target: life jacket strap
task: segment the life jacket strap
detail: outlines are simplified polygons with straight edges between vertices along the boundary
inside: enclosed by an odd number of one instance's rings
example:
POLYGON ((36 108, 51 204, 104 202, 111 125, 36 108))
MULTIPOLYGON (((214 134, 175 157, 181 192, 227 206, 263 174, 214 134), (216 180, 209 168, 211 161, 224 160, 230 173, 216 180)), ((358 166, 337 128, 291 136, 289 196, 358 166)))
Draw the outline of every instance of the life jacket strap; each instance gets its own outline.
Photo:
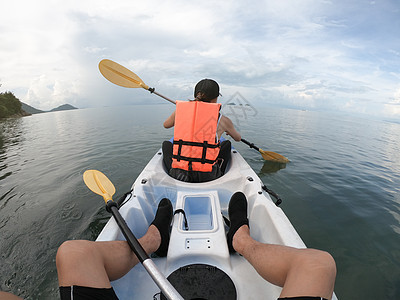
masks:
POLYGON ((208 146, 208 142, 206 141, 204 141, 203 145, 203 149, 202 154, 201 163, 204 164, 206 159, 206 154, 208 146))
POLYGON ((189 162, 189 170, 193 169, 192 168, 192 162, 199 162, 203 164, 207 163, 210 164, 214 164, 215 161, 213 160, 206 159, 207 149, 210 148, 214 149, 219 147, 221 143, 214 144, 210 144, 206 141, 202 142, 204 143, 196 142, 184 141, 182 139, 178 140, 174 140, 173 143, 177 145, 178 145, 178 151, 176 155, 172 155, 172 157, 176 159, 179 163, 180 160, 184 160, 189 162), (202 147, 203 149, 201 158, 197 158, 182 156, 181 152, 182 148, 183 145, 188 146, 202 147))
POLYGON ((204 147, 206 143, 206 146, 208 148, 218 148, 220 145, 219 141, 217 144, 208 144, 207 141, 203 142, 194 142, 184 141, 180 139, 181 140, 173 140, 174 145, 175 144, 178 144, 181 149, 182 145, 192 146, 203 147, 204 147))
POLYGON ((178 155, 172 155, 172 157, 178 160, 183 160, 188 161, 191 166, 191 162, 199 162, 204 164, 205 163, 214 164, 215 161, 214 160, 204 159, 204 160, 201 158, 196 158, 181 156, 178 157, 178 155))

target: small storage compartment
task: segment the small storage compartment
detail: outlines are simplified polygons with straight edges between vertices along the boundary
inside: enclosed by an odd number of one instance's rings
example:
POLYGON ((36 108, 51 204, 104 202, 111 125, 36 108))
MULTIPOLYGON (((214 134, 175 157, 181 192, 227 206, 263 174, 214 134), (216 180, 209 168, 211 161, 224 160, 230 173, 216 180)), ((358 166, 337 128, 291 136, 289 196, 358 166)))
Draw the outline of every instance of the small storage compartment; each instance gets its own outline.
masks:
POLYGON ((188 224, 188 231, 195 230, 213 230, 213 220, 212 209, 211 198, 207 196, 186 196, 184 202, 184 210, 187 218, 188 224))

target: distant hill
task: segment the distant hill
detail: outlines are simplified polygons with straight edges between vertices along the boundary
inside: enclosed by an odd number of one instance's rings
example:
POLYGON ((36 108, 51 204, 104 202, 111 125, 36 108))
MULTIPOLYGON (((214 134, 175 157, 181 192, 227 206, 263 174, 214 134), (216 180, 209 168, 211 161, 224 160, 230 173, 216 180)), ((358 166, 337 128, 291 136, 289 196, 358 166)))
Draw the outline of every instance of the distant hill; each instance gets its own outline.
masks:
POLYGON ((0 93, 0 118, 16 117, 20 117, 24 116, 29 115, 28 113, 23 110, 21 106, 22 106, 21 103, 17 97, 11 92, 7 91, 8 92, 0 93))
POLYGON ((53 111, 57 111, 70 110, 77 109, 77 108, 69 104, 66 104, 62 105, 58 107, 51 110, 50 109, 51 113, 53 111))
POLYGON ((58 111, 69 110, 77 109, 77 108, 69 104, 65 104, 53 109, 49 111, 43 111, 35 108, 29 105, 22 102, 21 101, 22 107, 22 109, 26 112, 30 114, 36 114, 41 113, 58 111))
POLYGON ((43 111, 35 108, 27 104, 22 102, 11 92, 0 92, 0 118, 14 117, 18 117, 41 113, 58 111, 71 110, 78 109, 70 104, 65 104, 53 109, 49 111, 43 111))
POLYGON ((45 111, 40 110, 33 107, 22 102, 21 101, 22 106, 21 107, 24 111, 30 114, 44 113, 45 111))

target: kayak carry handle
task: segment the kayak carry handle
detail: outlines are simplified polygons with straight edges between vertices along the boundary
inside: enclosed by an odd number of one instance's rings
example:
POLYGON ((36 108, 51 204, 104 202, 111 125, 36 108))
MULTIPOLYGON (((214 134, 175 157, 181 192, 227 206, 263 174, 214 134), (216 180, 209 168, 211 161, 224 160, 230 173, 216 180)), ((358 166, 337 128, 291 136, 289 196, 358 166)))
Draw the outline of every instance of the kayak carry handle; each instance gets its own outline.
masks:
POLYGON ((263 184, 262 187, 262 189, 268 193, 269 195, 273 196, 276 200, 275 205, 278 206, 282 203, 282 200, 278 194, 271 190, 267 188, 265 184, 263 184))

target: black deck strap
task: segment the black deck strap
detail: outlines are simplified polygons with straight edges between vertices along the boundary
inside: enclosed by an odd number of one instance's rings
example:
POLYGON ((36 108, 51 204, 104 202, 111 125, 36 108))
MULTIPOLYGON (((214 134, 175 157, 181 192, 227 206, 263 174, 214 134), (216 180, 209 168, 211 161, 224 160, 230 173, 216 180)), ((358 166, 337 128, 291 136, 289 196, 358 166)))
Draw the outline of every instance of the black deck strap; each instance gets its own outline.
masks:
POLYGON ((133 190, 132 188, 131 190, 122 195, 116 202, 117 202, 117 204, 118 208, 119 208, 125 204, 125 203, 131 199, 133 190), (131 196, 127 199, 126 199, 129 194, 131 196))
POLYGON ((182 213, 184 217, 184 224, 186 232, 188 229, 189 231, 189 227, 185 212, 183 209, 177 209, 176 211, 175 209, 174 215, 178 213, 182 213))
POLYGON ((277 201, 275 203, 276 206, 279 206, 282 202, 282 200, 278 194, 277 194, 273 191, 267 188, 265 184, 262 184, 262 189, 268 193, 270 195, 274 197, 277 201))

